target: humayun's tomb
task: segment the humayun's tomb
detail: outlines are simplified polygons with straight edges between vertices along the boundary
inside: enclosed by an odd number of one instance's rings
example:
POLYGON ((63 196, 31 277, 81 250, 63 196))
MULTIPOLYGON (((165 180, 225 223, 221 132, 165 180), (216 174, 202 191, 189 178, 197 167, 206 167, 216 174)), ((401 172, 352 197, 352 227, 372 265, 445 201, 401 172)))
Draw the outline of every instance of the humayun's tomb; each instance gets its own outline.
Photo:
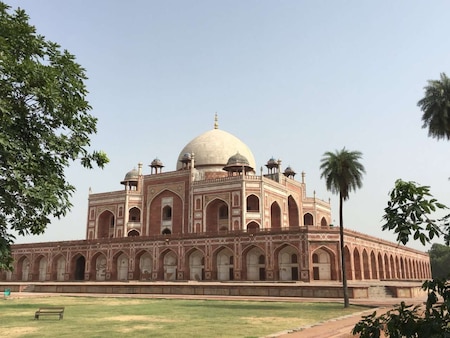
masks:
MULTIPOLYGON (((265 165, 265 169, 257 173, 255 159, 250 149, 235 136, 218 128, 217 115, 214 128, 193 139, 179 152, 176 171, 164 172, 162 162, 157 158, 150 163, 150 174, 143 174, 143 164, 127 173, 121 182, 123 190, 89 194, 85 240, 81 240, 13 245, 14 271, 0 273, 1 283, 29 283, 52 282, 57 290, 58 284, 71 283, 72 289, 83 281, 92 284, 127 282, 146 284, 182 282, 188 285, 198 282, 215 284, 260 283, 269 282, 273 284, 331 285, 340 288, 341 273, 339 235, 339 227, 332 226, 330 203, 307 195, 304 173, 298 181, 291 167, 281 169, 281 162, 272 158, 265 165)), ((418 282, 431 277, 429 254, 357 232, 345 229, 345 255, 348 281, 393 283, 401 281, 418 282)), ((141 288, 135 292, 146 292, 141 288)))

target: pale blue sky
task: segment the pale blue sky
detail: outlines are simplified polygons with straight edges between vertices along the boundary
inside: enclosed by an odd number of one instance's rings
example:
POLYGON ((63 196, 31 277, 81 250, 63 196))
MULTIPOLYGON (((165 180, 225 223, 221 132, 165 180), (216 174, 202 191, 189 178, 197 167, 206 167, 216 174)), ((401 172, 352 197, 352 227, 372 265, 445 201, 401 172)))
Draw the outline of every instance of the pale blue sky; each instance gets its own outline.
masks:
POLYGON ((24 7, 39 32, 71 52, 87 71, 89 96, 93 114, 99 118, 97 135, 92 138, 92 149, 104 149, 112 161, 105 169, 85 170, 75 165, 67 171, 67 178, 77 187, 72 213, 62 220, 53 222, 44 236, 17 238, 19 243, 36 241, 84 239, 88 191, 103 192, 123 189, 120 183, 126 173, 142 161, 148 174, 148 165, 157 156, 165 163, 165 170, 174 170, 179 152, 193 138, 213 127, 214 113, 218 112, 220 128, 237 136, 251 148, 259 168, 271 157, 279 158, 298 172, 306 172, 307 194, 332 201, 333 219, 338 220, 338 198, 327 191, 318 169, 323 152, 344 148, 361 151, 367 172, 362 189, 352 194, 344 207, 344 221, 347 228, 390 240, 395 236, 381 231, 381 219, 388 195, 398 177, 431 186, 431 191, 439 201, 450 206, 450 143, 427 138, 427 131, 421 128, 421 113, 417 105, 428 79, 437 79, 442 71, 450 74, 449 1, 190 1, 103 1, 9 0, 8 5, 24 7))

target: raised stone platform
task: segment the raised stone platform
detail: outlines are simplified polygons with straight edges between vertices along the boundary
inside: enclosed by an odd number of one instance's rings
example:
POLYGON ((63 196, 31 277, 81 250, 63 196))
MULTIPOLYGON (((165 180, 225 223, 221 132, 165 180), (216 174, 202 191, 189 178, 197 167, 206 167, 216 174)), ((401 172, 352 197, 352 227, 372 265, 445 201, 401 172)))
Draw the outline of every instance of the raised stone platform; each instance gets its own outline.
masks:
MULTIPOLYGON (((19 292, 23 291, 45 293, 85 293, 108 294, 167 294, 190 295, 228 296, 291 297, 320 298, 343 298, 342 284, 333 282, 329 283, 306 283, 302 282, 282 283, 250 282, 203 282, 189 281, 167 282, 148 282, 130 281, 128 282, 36 282, 32 283, 6 282, 0 283, 0 293, 9 288, 12 292, 19 292)), ((423 295, 420 282, 391 282, 375 281, 369 282, 348 283, 349 297, 353 299, 384 298, 392 297, 397 298, 414 298, 423 295)))

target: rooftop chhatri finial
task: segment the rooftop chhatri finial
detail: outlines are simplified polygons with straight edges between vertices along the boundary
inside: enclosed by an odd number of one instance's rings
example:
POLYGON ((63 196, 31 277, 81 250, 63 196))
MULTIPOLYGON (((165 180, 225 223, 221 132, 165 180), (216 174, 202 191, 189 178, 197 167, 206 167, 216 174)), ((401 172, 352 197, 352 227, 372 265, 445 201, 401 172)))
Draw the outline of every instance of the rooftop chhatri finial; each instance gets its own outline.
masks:
POLYGON ((218 116, 216 111, 215 116, 214 129, 218 129, 218 116))

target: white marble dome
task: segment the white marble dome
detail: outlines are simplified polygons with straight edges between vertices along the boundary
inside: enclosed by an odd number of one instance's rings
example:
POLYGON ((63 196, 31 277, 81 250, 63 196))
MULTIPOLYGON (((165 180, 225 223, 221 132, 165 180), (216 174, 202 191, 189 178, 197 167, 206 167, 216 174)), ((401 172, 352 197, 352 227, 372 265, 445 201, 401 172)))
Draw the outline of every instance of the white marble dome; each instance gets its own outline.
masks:
POLYGON ((238 153, 246 157, 251 168, 255 168, 255 162, 253 154, 246 144, 233 135, 225 131, 218 129, 217 124, 215 128, 200 135, 189 142, 181 151, 177 160, 177 170, 182 168, 182 164, 180 161, 186 153, 194 154, 194 162, 195 168, 199 170, 216 171, 222 171, 224 166, 226 166, 229 158, 237 153, 238 153))

